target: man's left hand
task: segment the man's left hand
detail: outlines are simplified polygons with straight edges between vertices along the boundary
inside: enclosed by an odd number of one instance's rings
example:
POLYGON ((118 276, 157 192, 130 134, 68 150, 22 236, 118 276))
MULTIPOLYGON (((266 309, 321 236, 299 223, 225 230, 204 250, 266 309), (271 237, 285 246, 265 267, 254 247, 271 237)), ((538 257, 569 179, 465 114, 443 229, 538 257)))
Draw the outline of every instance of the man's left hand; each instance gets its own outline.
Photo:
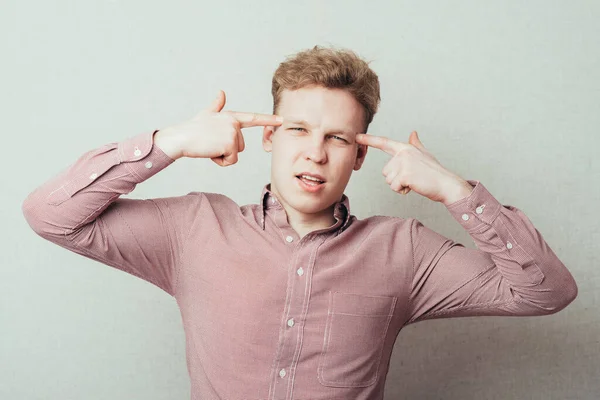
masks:
POLYGON ((473 188, 467 181, 443 167, 439 162, 425 147, 421 142, 415 130, 410 135, 408 143, 397 142, 385 137, 376 136, 369 134, 356 134, 356 143, 377 148, 393 156, 381 171, 393 191, 403 194, 408 194, 411 190, 434 201, 443 203, 447 205, 457 201, 469 195, 473 188))

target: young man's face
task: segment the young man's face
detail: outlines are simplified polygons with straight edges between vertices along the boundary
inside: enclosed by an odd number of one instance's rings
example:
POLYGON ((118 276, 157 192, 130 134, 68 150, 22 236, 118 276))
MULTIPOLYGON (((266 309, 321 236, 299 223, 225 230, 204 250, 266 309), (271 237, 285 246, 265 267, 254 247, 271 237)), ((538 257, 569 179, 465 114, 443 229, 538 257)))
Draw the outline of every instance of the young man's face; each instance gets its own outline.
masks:
POLYGON ((292 91, 286 90, 282 92, 279 108, 276 113, 284 117, 284 123, 278 127, 265 127, 263 135, 263 148, 268 152, 272 152, 271 181, 271 189, 280 200, 299 212, 305 214, 314 214, 326 210, 341 198, 353 170, 359 170, 367 153, 366 146, 355 144, 355 133, 364 133, 365 123, 364 110, 351 94, 342 89, 329 89, 313 86, 292 91), (298 176, 302 174, 319 175, 323 183, 313 182, 298 176))

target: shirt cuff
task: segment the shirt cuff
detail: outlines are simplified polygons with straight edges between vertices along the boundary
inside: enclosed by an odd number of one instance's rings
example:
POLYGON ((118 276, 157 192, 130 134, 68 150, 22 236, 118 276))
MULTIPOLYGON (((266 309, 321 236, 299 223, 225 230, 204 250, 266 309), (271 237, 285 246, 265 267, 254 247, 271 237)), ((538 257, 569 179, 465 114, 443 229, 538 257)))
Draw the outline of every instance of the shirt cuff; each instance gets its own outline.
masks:
POLYGON ((501 212, 502 205, 485 187, 479 180, 466 180, 473 188, 472 192, 466 197, 448 205, 446 207, 454 219, 462 225, 467 231, 472 232, 477 230, 485 225, 490 226, 501 212))
POLYGON ((158 130, 151 132, 147 132, 130 138, 123 141, 118 144, 118 151, 119 163, 123 163, 133 175, 137 177, 141 182, 151 177, 175 161, 163 152, 159 147, 154 145, 154 135, 158 130))

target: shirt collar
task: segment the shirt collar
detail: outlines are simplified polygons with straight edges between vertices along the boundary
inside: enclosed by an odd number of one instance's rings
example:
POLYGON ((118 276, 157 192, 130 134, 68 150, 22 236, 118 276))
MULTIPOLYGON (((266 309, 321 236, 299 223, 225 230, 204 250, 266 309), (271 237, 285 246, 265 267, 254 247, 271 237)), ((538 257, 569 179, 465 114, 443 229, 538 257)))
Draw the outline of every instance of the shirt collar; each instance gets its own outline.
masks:
MULTIPOLYGON (((336 234, 339 234, 346 229, 350 222, 351 218, 349 202, 349 198, 343 193, 341 200, 335 203, 334 212, 334 217, 337 221, 335 225, 338 226, 336 234)), ((271 184, 267 183, 263 188, 260 199, 261 219, 262 229, 265 229, 266 210, 274 208, 279 209, 283 208, 271 190, 271 184)))

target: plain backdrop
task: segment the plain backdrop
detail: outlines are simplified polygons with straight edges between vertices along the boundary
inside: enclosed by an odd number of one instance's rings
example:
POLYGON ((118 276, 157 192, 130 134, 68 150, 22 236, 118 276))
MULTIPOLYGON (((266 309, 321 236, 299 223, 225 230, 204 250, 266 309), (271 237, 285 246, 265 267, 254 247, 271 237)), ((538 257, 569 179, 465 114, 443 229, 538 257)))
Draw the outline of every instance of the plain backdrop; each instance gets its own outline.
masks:
MULTIPOLYGON (((271 112, 270 81, 275 68, 289 55, 317 44, 351 48, 367 60, 380 77, 382 103, 369 132, 406 142, 411 131, 416 129, 426 147, 448 168, 464 178, 480 180, 501 203, 522 209, 577 279, 579 296, 565 311, 546 317, 483 317, 429 321, 410 326, 400 333, 387 379, 385 399, 597 399, 600 392, 600 266, 598 262, 600 235, 600 168, 598 162, 600 114, 600 3, 593 1, 193 1, 153 1, 131 0, 81 1, 3 0, 0 6, 1 220, 0 261, 0 399, 188 399, 190 394, 184 349, 184 333, 176 301, 149 283, 67 251, 38 237, 24 221, 20 206, 28 193, 77 159, 85 151, 190 118, 211 102, 220 88, 228 94, 227 110, 271 112)), ((138 187, 128 196, 142 198, 182 195, 192 191, 221 192, 240 204, 257 203, 263 186, 269 181, 270 155, 261 148, 261 128, 245 129, 246 149, 235 166, 222 169, 208 160, 182 159, 138 187)), ((405 196, 392 192, 380 172, 390 156, 371 148, 363 169, 354 174, 347 189, 352 213, 359 218, 375 215, 416 217, 434 230, 474 248, 472 239, 439 202, 435 203, 412 192, 405 196)))

